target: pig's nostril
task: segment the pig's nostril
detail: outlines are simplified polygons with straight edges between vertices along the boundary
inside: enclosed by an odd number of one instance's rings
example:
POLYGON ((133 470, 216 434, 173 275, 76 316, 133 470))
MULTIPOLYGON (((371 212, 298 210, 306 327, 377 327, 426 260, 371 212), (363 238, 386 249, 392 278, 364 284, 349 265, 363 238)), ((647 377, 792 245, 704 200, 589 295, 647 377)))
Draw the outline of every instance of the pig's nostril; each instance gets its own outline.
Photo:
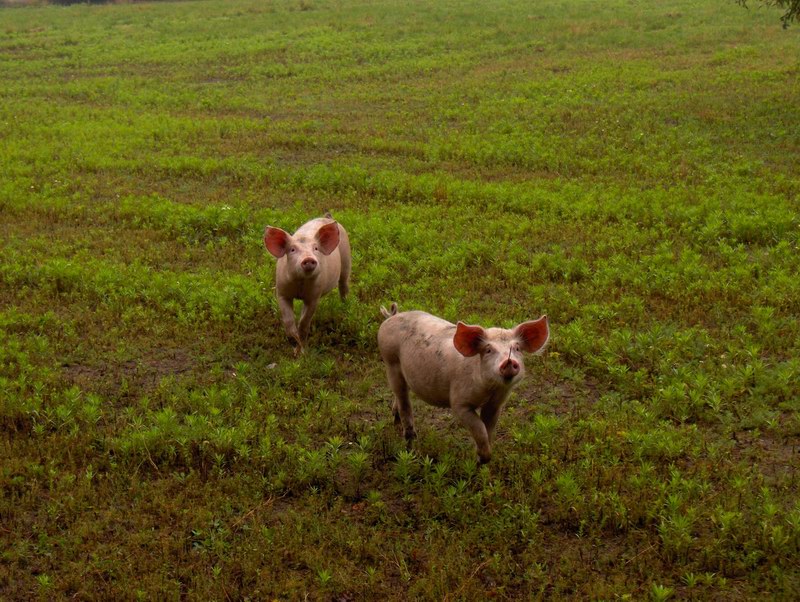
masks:
POLYGON ((304 269, 309 270, 314 269, 317 265, 317 261, 314 259, 309 259, 302 260, 301 265, 304 269))
POLYGON ((518 362, 514 360, 507 360, 500 365, 500 371, 503 376, 514 376, 518 374, 520 368, 518 362))

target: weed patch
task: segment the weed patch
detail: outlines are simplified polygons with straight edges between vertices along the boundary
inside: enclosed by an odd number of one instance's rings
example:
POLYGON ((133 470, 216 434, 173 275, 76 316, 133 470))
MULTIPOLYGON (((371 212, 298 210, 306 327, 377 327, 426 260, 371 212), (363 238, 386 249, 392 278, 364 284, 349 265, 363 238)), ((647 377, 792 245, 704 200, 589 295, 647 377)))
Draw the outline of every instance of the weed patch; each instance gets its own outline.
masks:
POLYGON ((404 600, 409 599, 792 599, 799 592, 800 509, 798 505, 800 230, 796 91, 798 39, 771 14, 708 0, 654 5, 451 1, 428 4, 232 0, 1 8, 0 68, 0 598, 12 600, 47 598, 404 600), (507 326, 547 313, 552 327, 551 345, 507 403, 490 467, 479 467, 459 424, 435 408, 416 406, 418 439, 410 450, 391 421, 390 394, 375 343, 380 305, 394 302, 456 321, 507 326), (261 241, 267 224, 290 230, 328 210, 347 227, 354 248, 351 298, 325 297, 317 311, 307 354, 295 359, 279 325, 271 263, 261 241))

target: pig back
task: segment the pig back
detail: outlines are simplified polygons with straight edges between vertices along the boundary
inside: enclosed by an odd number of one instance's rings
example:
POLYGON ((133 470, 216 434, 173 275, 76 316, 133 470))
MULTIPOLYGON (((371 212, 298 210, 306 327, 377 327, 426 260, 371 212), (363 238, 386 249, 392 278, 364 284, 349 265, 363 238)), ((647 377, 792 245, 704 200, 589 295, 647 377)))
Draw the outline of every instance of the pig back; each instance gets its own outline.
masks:
POLYGON ((449 407, 450 384, 454 375, 459 371, 463 359, 455 349, 452 342, 455 331, 455 325, 424 312, 413 311, 400 313, 385 320, 379 329, 378 338, 380 352, 387 365, 399 364, 403 376, 412 391, 423 400, 436 406, 449 407))

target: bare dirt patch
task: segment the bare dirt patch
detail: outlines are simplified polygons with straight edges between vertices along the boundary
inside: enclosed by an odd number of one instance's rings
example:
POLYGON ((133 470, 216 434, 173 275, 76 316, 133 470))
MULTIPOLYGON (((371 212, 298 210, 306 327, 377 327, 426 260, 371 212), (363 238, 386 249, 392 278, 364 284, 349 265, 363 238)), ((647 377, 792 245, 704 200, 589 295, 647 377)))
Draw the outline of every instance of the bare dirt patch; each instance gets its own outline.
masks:
POLYGON ((523 389, 518 390, 517 395, 519 399, 512 411, 521 415, 526 416, 532 413, 552 413, 560 417, 567 416, 579 417, 585 414, 590 408, 594 406, 600 396, 599 383, 591 377, 586 377, 583 383, 577 383, 569 381, 549 382, 545 378, 537 379, 523 389))
MULTIPOLYGON (((800 463, 800 435, 794 433, 776 432, 772 430, 764 432, 756 430, 735 432, 735 443, 732 453, 734 459, 750 463, 760 471, 768 481, 788 481, 792 483, 797 483, 798 477, 798 467, 800 463)), ((780 422, 785 422, 785 418, 780 422)))
POLYGON ((156 388, 163 378, 182 374, 191 371, 196 364, 196 360, 183 348, 157 350, 146 357, 119 362, 99 363, 66 363, 62 365, 62 374, 65 380, 83 389, 103 394, 114 393, 119 396, 121 392, 131 395, 136 394, 146 394, 156 388))

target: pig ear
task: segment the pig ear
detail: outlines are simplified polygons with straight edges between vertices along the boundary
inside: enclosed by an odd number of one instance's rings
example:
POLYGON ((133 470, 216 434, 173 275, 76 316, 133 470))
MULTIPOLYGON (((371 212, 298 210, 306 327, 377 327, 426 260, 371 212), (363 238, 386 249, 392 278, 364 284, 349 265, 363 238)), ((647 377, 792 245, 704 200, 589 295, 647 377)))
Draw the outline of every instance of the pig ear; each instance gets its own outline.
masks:
POLYGON ((514 330, 514 334, 519 340, 523 351, 533 353, 541 351, 549 340, 549 327, 547 315, 543 315, 539 319, 519 324, 514 330))
POLYGON ((330 255, 335 250, 339 243, 340 236, 338 223, 334 221, 321 227, 317 232, 316 237, 320 245, 320 249, 324 255, 330 255))
POLYGON ((283 257, 286 253, 286 249, 290 241, 290 235, 283 230, 279 228, 267 226, 265 230, 263 239, 265 247, 271 254, 277 258, 283 257))
POLYGON ((457 351, 467 358, 478 354, 480 350, 480 346, 483 341, 485 336, 485 332, 483 328, 479 326, 471 326, 459 321, 456 328, 456 332, 453 339, 453 343, 457 351))

